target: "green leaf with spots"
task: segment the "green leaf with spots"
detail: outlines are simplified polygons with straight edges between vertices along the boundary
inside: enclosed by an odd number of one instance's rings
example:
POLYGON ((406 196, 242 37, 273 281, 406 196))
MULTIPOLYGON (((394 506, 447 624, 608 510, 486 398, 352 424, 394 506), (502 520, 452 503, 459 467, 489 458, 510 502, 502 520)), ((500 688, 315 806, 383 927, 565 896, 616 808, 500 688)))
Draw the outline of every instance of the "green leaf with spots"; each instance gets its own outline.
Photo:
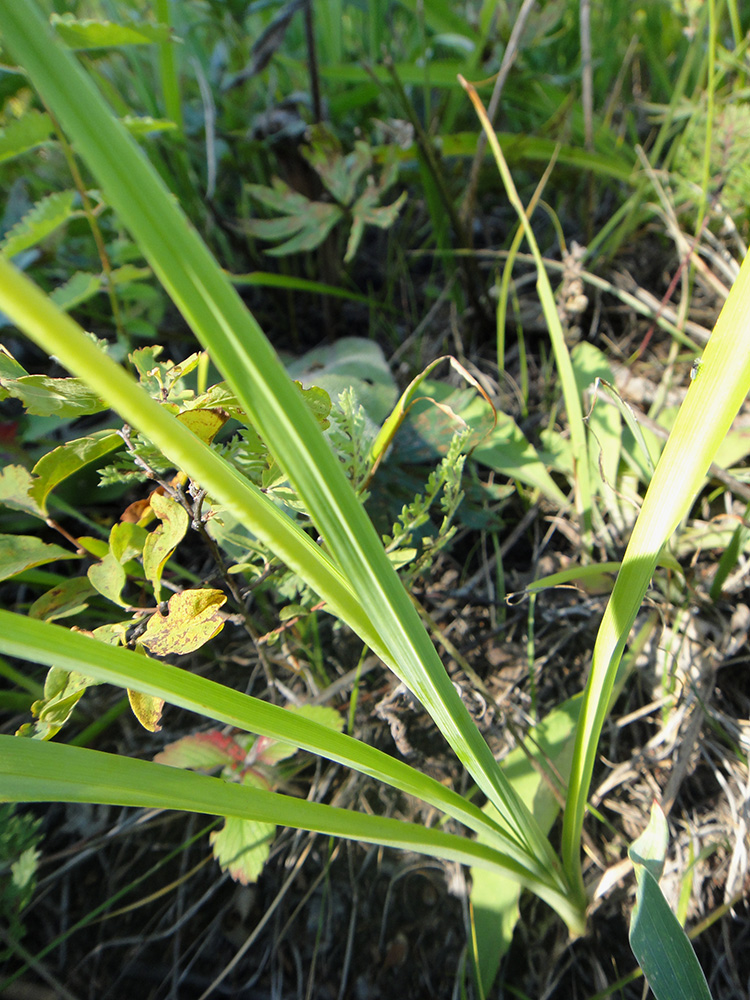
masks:
POLYGON ((51 589, 39 597, 31 606, 28 613, 29 617, 49 621, 53 621, 63 618, 73 616, 83 611, 88 607, 87 598, 96 593, 87 577, 75 577, 66 580, 51 589))
POLYGON ((47 544, 35 536, 17 535, 0 535, 0 580, 8 579, 26 570, 60 560, 67 559, 81 559, 79 555, 54 544, 47 544))

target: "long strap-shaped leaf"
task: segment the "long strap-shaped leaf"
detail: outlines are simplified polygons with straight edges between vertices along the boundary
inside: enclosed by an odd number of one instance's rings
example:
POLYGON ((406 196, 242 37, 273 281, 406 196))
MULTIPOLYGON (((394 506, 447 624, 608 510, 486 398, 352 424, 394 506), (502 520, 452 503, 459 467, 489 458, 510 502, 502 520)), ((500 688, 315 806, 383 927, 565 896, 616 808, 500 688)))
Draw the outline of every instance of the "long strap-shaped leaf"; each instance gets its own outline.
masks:
POLYGON ((11 802, 85 802, 133 807, 168 808, 265 822, 409 850, 490 870, 504 869, 513 880, 530 887, 553 906, 571 923, 576 924, 577 912, 567 901, 564 906, 557 893, 528 878, 528 873, 511 858, 483 844, 426 826, 325 805, 227 782, 220 779, 154 763, 61 744, 40 743, 0 735, 0 799, 11 802))
MULTIPOLYGON (((0 22, 3 38, 70 135, 113 206, 137 240, 163 284, 232 387, 252 421, 286 471, 314 519, 331 552, 389 652, 388 662, 421 700, 469 772, 494 803, 518 841, 565 887, 556 857, 534 819, 506 781, 453 686, 381 546, 380 541, 303 401, 290 391, 289 380, 268 341, 141 151, 109 112, 95 87, 68 52, 57 46, 34 4, 0 0, 0 22)), ((64 365, 90 381, 90 374, 79 371, 76 357, 56 350, 64 365)))
POLYGON ((6 655, 63 669, 79 671, 96 681, 128 688, 163 699, 171 704, 228 725, 295 745, 374 777, 427 802, 473 829, 482 830, 505 850, 513 850, 514 845, 484 813, 461 796, 410 766, 368 745, 313 721, 190 672, 121 647, 112 646, 56 625, 0 610, 0 650, 6 655))
POLYGON ((631 628, 651 580, 661 549, 689 511, 712 461, 750 387, 750 260, 748 256, 723 308, 658 463, 633 531, 596 639, 591 670, 582 705, 563 824, 563 858, 571 883, 583 897, 580 861, 580 843, 584 814, 601 730, 607 711, 617 669, 631 628))

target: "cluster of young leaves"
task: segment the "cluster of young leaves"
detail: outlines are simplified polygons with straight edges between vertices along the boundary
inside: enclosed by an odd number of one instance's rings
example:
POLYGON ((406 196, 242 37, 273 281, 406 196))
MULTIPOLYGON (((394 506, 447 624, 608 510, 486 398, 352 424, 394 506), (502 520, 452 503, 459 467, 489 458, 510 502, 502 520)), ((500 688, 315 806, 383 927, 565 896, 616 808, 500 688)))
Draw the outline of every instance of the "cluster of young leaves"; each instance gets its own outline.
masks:
POLYGON ((344 260, 347 264, 354 258, 367 224, 386 230, 393 225, 406 198, 405 191, 390 205, 379 204, 385 194, 397 180, 398 166, 395 151, 389 155, 378 177, 373 174, 374 162, 371 146, 363 141, 356 142, 353 152, 345 154, 336 136, 321 124, 308 129, 309 144, 300 145, 300 152, 319 179, 330 200, 314 200, 295 190, 278 177, 273 178, 272 187, 255 184, 246 185, 247 192, 253 199, 277 215, 272 219, 251 219, 244 222, 241 227, 251 235, 278 244, 266 251, 271 256, 283 256, 320 247, 336 224, 348 222, 350 229, 344 260))

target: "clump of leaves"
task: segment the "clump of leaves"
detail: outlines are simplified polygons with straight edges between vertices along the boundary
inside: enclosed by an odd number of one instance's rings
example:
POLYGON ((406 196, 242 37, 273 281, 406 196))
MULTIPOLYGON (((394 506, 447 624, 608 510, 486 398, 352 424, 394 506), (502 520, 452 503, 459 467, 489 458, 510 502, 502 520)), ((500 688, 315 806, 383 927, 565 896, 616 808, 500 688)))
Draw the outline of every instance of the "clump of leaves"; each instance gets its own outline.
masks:
MULTIPOLYGON (((13 804, 1 804, 0 809, 0 921, 6 926, 9 939, 18 943, 26 931, 19 916, 31 900, 36 884, 36 876, 40 852, 36 849, 42 838, 39 829, 41 820, 28 813, 19 813, 13 804)), ((0 959, 6 959, 9 953, 0 950, 0 959)))
POLYGON ((335 136, 321 125, 309 129, 310 146, 301 146, 300 151, 319 179, 330 200, 311 200, 275 176, 270 187, 250 183, 245 187, 251 198, 275 214, 277 218, 244 220, 242 227, 249 234, 277 245, 265 251, 270 255, 282 256, 318 248, 337 224, 348 222, 350 229, 344 260, 347 264, 353 259, 361 241, 365 226, 371 225, 385 230, 393 225, 406 198, 406 191, 391 205, 380 205, 382 198, 397 180, 398 168, 395 151, 389 155, 379 175, 373 174, 374 160, 370 146, 362 141, 356 142, 353 152, 345 154, 335 136))

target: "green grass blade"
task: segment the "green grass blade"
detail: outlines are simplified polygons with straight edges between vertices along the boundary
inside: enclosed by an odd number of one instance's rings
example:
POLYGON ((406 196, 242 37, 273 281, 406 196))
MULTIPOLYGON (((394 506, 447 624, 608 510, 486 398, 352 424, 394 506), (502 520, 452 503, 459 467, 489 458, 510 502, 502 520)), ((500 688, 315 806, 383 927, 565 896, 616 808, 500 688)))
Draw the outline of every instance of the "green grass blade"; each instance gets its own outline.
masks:
MULTIPOLYGON (((398 848, 492 870, 502 866, 514 880, 526 884, 526 872, 499 852, 477 842, 425 826, 326 805, 232 783, 169 766, 76 747, 0 736, 0 802, 84 802, 146 808, 169 808, 259 821, 398 848)), ((575 919, 573 908, 554 893, 534 885, 534 890, 575 919)))
POLYGON ((376 778, 427 802, 475 830, 481 829, 494 845, 502 841, 502 833, 480 810, 456 793, 401 761, 363 743, 295 714, 174 666, 135 653, 125 648, 107 645, 80 633, 72 632, 62 627, 0 610, 0 649, 4 654, 29 661, 80 672, 100 682, 129 688, 164 699, 171 704, 227 725, 296 745, 376 778))
MULTIPOLYGON (((365 608, 378 636, 388 649, 388 662, 426 707, 468 771, 496 805, 519 844, 563 884, 554 853, 529 812, 503 778, 488 747, 475 726, 440 661, 371 524, 303 401, 290 388, 289 380, 274 351, 202 241, 193 230, 138 147, 113 118, 96 89, 69 53, 56 46, 33 4, 18 5, 11 0, 0 0, 4 40, 71 137, 111 204, 137 240, 152 267, 209 354, 227 378, 254 425, 286 471, 322 534, 336 564, 365 608)), ((76 358, 57 352, 68 368, 76 371, 76 358)))
POLYGON ((663 547, 690 508, 717 451, 750 387, 750 260, 746 259, 706 347, 697 377, 692 382, 647 491, 595 642, 592 668, 584 695, 564 820, 562 846, 564 863, 571 882, 576 881, 582 899, 583 889, 580 862, 580 841, 587 797, 597 753, 598 743, 620 658, 663 547))
POLYGON ((658 884, 663 867, 668 843, 668 830, 666 818, 658 806, 654 805, 646 831, 631 846, 628 853, 634 865, 637 885, 636 902, 631 919, 629 937, 631 946, 656 1000, 712 1000, 709 988, 693 948, 679 921, 667 902, 658 884))

